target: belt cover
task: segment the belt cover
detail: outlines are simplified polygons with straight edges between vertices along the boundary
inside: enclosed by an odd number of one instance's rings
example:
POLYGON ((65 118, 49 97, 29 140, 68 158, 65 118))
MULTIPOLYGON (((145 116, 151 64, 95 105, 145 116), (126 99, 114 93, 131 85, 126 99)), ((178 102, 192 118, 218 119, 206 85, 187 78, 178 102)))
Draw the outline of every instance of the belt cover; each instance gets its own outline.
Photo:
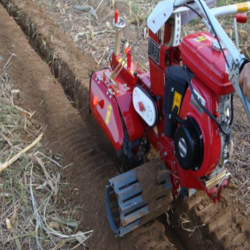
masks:
POLYGON ((165 76, 164 102, 165 125, 165 133, 168 137, 173 138, 177 127, 177 123, 175 117, 179 114, 183 97, 185 93, 187 85, 187 80, 185 71, 182 67, 175 65, 174 65, 167 68, 165 76))

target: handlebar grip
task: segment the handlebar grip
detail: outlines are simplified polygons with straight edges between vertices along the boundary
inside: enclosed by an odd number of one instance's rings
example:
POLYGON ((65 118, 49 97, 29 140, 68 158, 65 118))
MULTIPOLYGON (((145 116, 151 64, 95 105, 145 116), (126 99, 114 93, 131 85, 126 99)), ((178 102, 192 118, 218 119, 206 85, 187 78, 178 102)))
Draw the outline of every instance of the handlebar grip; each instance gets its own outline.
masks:
POLYGON ((247 14, 243 13, 237 13, 239 14, 235 14, 234 18, 235 17, 237 21, 237 23, 246 23, 248 21, 248 17, 247 14))

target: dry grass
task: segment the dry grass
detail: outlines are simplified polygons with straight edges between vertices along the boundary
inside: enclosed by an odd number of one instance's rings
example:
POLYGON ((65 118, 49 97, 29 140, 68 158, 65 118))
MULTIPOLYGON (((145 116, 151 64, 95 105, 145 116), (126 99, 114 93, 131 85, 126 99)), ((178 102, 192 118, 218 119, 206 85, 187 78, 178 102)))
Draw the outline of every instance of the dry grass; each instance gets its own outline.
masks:
MULTIPOLYGON (((53 20, 64 30, 70 35, 77 45, 84 53, 92 55, 98 65, 109 66, 109 58, 114 45, 114 30, 112 26, 112 21, 114 14, 114 10, 118 9, 127 22, 127 26, 125 29, 123 39, 123 47, 127 41, 132 49, 134 60, 139 61, 148 67, 147 53, 148 31, 146 24, 147 17, 150 14, 158 0, 148 0, 144 1, 138 0, 131 1, 119 0, 42 0, 36 0, 38 4, 46 11, 51 14, 53 20), (85 11, 75 9, 74 5, 85 9, 85 11)), ((185 26, 183 30, 185 35, 192 33, 198 30, 205 29, 205 26, 201 24, 197 17, 190 25, 185 26)), ((233 24, 232 17, 224 17, 221 21, 228 33, 233 34, 232 30, 233 24)), ((244 48, 243 53, 250 55, 249 50, 250 44, 246 38, 243 43, 241 40, 241 48, 244 48)), ((219 6, 225 5, 234 2, 232 1, 219 0, 217 4, 219 6)), ((247 25, 240 25, 239 29, 243 30, 250 29, 247 25)))
POLYGON ((114 30, 112 26, 112 21, 115 9, 118 9, 120 13, 127 21, 127 26, 124 33, 123 42, 123 46, 127 42, 129 42, 131 48, 133 48, 133 56, 147 65, 147 45, 148 31, 146 27, 146 21, 148 16, 153 9, 156 1, 152 0, 143 1, 139 0, 131 1, 93 0, 86 1, 80 0, 58 0, 54 1, 48 0, 36 0, 38 4, 42 6, 48 13, 53 13, 52 17, 55 22, 70 35, 80 49, 85 53, 92 55, 98 65, 103 65, 107 66, 109 63, 109 58, 114 45, 114 30), (73 6, 91 6, 96 13, 98 20, 94 17, 91 11, 82 11, 74 9, 73 6))
POLYGON ((247 212, 250 213, 250 178, 249 180, 250 172, 250 157, 249 159, 250 151, 250 127, 249 122, 246 115, 243 110, 243 108, 239 100, 237 98, 234 103, 235 103, 235 118, 234 122, 232 135, 232 139, 234 143, 234 151, 231 157, 227 166, 229 170, 232 174, 232 181, 236 186, 237 190, 231 194, 235 199, 235 201, 239 202, 243 202, 247 207, 247 212))
MULTIPOLYGON (((92 231, 82 233, 78 229, 79 221, 74 220, 75 216, 79 217, 81 213, 79 209, 66 206, 61 195, 61 188, 68 183, 63 183, 63 179, 61 173, 63 168, 60 163, 54 157, 52 153, 44 150, 40 144, 20 157, 19 160, 11 165, 0 174, 0 249, 72 249, 80 245, 86 246, 84 242, 91 236, 92 231)), ((28 112, 13 104, 14 98, 12 88, 16 85, 9 78, 8 69, 11 65, 11 55, 10 59, 1 70, 0 77, 0 136, 0 165, 8 160, 19 152, 36 139, 41 129, 40 125, 31 117, 32 113, 28 112)))

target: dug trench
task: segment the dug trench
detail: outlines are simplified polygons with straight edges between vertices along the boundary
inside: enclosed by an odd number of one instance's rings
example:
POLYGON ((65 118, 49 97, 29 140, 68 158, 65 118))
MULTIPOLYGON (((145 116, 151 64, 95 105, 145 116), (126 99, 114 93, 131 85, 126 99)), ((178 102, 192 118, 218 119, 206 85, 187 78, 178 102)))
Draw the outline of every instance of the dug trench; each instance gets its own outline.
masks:
POLYGON ((187 200, 174 203, 172 211, 168 216, 164 215, 152 222, 136 230, 124 238, 115 238, 107 223, 104 200, 104 189, 108 179, 118 174, 114 163, 100 147, 99 137, 89 120, 88 111, 88 86, 91 72, 97 68, 91 57, 85 55, 75 47, 70 38, 64 33, 32 2, 28 0, 1 0, 2 5, 6 8, 9 14, 1 6, 0 11, 1 28, 0 41, 0 48, 5 57, 11 52, 17 55, 14 59, 18 66, 9 69, 11 78, 16 81, 16 86, 21 92, 21 98, 19 102, 24 108, 35 111, 35 115, 42 125, 46 136, 42 144, 52 150, 54 154, 60 154, 66 164, 74 163, 65 170, 65 175, 70 188, 64 188, 64 201, 83 207, 83 218, 79 229, 84 230, 94 229, 94 233, 88 244, 89 249, 144 249, 250 249, 250 243, 249 239, 250 233, 249 218, 245 215, 243 206, 236 205, 228 195, 230 188, 224 191, 222 201, 215 206, 201 191, 187 200))
MULTIPOLYGON (((48 27, 54 34, 54 40, 59 42, 62 46, 48 47, 51 46, 40 33, 33 23, 29 22, 27 16, 22 14, 15 18, 20 25, 24 25, 24 31, 35 39, 29 43, 25 35, 13 19, 1 5, 0 8, 0 19, 1 23, 0 46, 0 55, 7 59, 10 52, 15 54, 13 65, 9 69, 9 75, 15 83, 15 87, 21 91, 21 97, 17 104, 28 110, 36 111, 34 117, 43 125, 44 135, 43 146, 52 150, 53 154, 63 158, 64 165, 69 166, 64 173, 69 186, 65 188, 61 200, 67 203, 71 203, 73 207, 82 207, 83 212, 79 230, 85 231, 91 228, 95 231, 87 244, 90 249, 152 249, 176 249, 165 235, 165 228, 160 222, 156 221, 141 228, 125 238, 115 238, 109 226, 106 216, 104 198, 104 192, 108 179, 117 175, 116 166, 99 146, 99 140, 94 132, 84 120, 86 120, 86 114, 83 107, 74 102, 70 102, 65 93, 69 96, 71 100, 85 101, 84 93, 88 92, 83 83, 76 80, 76 71, 79 70, 77 76, 88 84, 91 71, 95 66, 92 59, 82 54, 71 45, 71 41, 48 20, 39 20, 44 30, 48 27), (47 64, 41 58, 48 58, 51 53, 54 60, 51 65, 52 71, 64 86, 65 92, 59 83, 52 74, 47 64), (41 56, 32 48, 31 43, 38 52, 39 50, 41 56), (80 93, 84 94, 77 97, 73 93, 80 93), (82 114, 82 119, 79 111, 72 106, 78 107, 82 114), (56 59, 55 50, 59 55, 56 59), (61 50, 65 59, 62 60, 61 50), (76 90, 70 87, 75 86, 76 90)), ((34 15, 39 18, 39 12, 34 15)), ((36 12, 35 8, 30 7, 36 12)))

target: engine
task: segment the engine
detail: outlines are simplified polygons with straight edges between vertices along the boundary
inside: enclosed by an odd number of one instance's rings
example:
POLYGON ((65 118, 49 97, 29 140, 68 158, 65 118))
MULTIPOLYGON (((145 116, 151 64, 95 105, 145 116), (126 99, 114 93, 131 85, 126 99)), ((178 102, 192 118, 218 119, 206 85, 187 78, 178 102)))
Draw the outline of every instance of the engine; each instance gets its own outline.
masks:
POLYGON ((224 171, 224 164, 229 157, 230 137, 230 133, 233 117, 233 105, 232 101, 234 89, 228 78, 225 65, 226 65, 223 54, 220 50, 217 40, 209 33, 204 32, 200 32, 185 37, 180 47, 183 63, 192 74, 186 74, 186 78, 188 83, 188 89, 183 102, 180 116, 184 121, 177 130, 175 136, 175 145, 178 161, 183 168, 192 168, 200 176, 205 176, 209 179, 214 176, 213 171, 218 174, 224 171), (182 152, 188 149, 193 159, 185 159, 182 152))

